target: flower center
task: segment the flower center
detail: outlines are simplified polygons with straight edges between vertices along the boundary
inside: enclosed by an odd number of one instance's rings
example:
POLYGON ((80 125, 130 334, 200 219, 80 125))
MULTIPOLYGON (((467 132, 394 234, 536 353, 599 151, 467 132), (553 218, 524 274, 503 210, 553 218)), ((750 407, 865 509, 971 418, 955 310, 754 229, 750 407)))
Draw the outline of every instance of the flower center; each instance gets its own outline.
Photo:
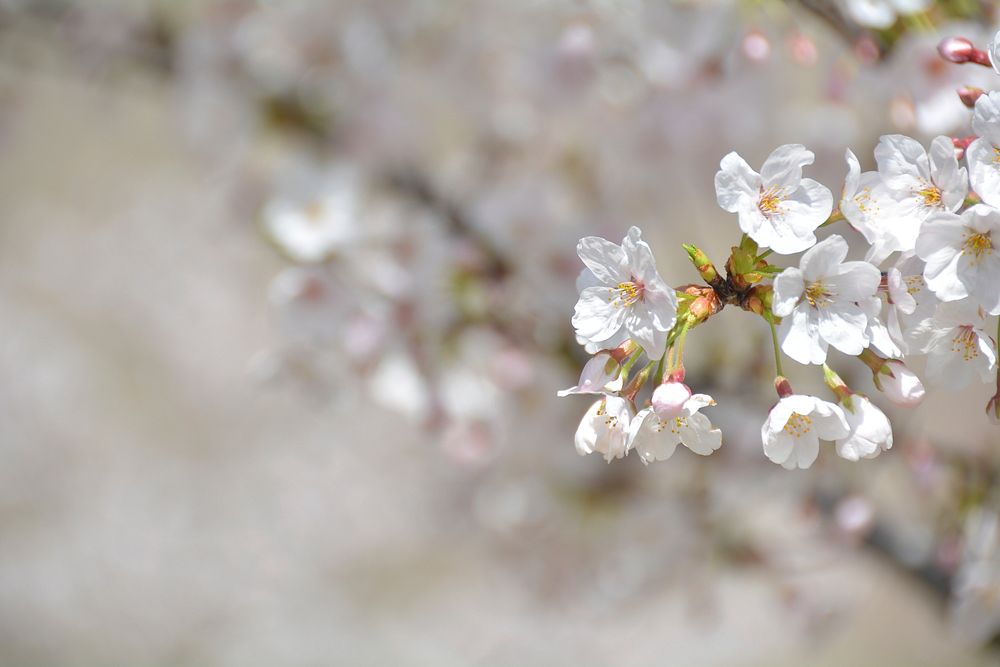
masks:
POLYGON ((972 263, 974 264, 981 260, 984 255, 988 256, 993 253, 994 248, 990 233, 977 233, 969 234, 966 238, 963 247, 963 254, 973 255, 972 263))
POLYGON ((812 308, 822 308, 829 304, 832 294, 826 290, 821 281, 815 281, 806 288, 804 294, 806 300, 812 308))
POLYGON ((777 186, 770 186, 767 190, 761 189, 760 196, 758 202, 758 208, 762 214, 769 217, 773 215, 778 215, 782 213, 781 205, 784 200, 784 188, 777 186))
POLYGON ((810 432, 812 425, 812 421, 810 417, 796 412, 793 412, 784 426, 783 431, 794 437, 798 438, 810 432))
POLYGON ((917 191, 916 194, 920 196, 923 200, 924 205, 928 207, 940 207, 942 203, 942 194, 941 189, 933 185, 929 184, 927 186, 917 191))
POLYGON ((924 281, 922 275, 911 275, 904 278, 908 294, 913 295, 923 289, 924 285, 924 281))
POLYGON ((978 341, 978 336, 971 325, 958 326, 958 332, 953 339, 952 344, 952 352, 961 353, 964 361, 971 361, 979 356, 978 341))
POLYGON ((628 307, 643 299, 645 287, 643 283, 632 277, 631 281, 619 283, 615 288, 609 288, 609 301, 616 307, 628 307))

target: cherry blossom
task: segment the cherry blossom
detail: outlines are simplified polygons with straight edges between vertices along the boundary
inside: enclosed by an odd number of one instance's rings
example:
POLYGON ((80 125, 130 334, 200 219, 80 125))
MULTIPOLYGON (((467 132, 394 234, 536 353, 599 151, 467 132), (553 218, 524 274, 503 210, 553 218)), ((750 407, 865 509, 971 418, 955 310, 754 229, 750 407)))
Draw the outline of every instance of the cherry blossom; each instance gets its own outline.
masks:
POLYGON ((722 445, 721 429, 714 428, 707 417, 699 413, 699 409, 717 404, 710 396, 703 394, 695 394, 686 400, 680 413, 672 417, 661 419, 652 407, 641 410, 631 422, 629 430, 629 448, 635 448, 644 463, 668 459, 672 456, 678 444, 682 444, 695 453, 703 456, 711 454, 722 445))
POLYGON ((614 396, 605 396, 591 405, 582 419, 576 432, 575 441, 576 450, 581 456, 596 452, 603 454, 607 462, 624 457, 631 447, 629 435, 629 428, 632 417, 631 409, 627 400, 614 396))
POLYGON ((819 439, 832 440, 846 438, 851 430, 843 410, 838 405, 807 395, 794 394, 781 398, 769 413, 761 429, 761 435, 766 457, 787 469, 808 469, 818 457, 819 439))
POLYGON ((955 390, 963 388, 977 374, 983 383, 991 381, 997 361, 996 342, 983 330, 986 323, 981 310, 968 300, 940 304, 937 310, 932 325, 933 330, 926 351, 928 356, 927 365, 927 377, 941 387, 955 390))
POLYGON ((893 442, 893 435, 890 423, 885 414, 867 398, 858 394, 854 394, 843 402, 844 413, 850 432, 845 436, 835 440, 836 451, 842 458, 852 461, 857 461, 863 458, 873 458, 883 451, 891 449, 893 442))

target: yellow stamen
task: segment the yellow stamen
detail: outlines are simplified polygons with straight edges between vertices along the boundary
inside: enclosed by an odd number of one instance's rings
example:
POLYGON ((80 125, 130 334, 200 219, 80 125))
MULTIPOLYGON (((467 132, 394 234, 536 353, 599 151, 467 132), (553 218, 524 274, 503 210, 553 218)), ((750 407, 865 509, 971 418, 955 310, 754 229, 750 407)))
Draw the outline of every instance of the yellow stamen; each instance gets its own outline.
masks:
POLYGON ((633 281, 619 283, 615 288, 609 288, 609 302, 618 307, 628 307, 639 301, 643 298, 644 289, 642 284, 633 281))
POLYGON ((805 298, 809 305, 815 308, 824 307, 829 304, 831 293, 826 291, 825 287, 821 281, 816 281, 808 286, 804 292, 805 298))
POLYGON ((993 253, 994 248, 990 233, 975 233, 967 236, 963 245, 963 254, 973 255, 972 263, 974 264, 981 260, 984 255, 988 256, 993 253))
POLYGON ((924 205, 930 207, 940 207, 942 204, 942 194, 941 189, 933 185, 927 185, 927 186, 917 191, 918 195, 923 198, 924 205))
POLYGON ((961 353, 964 361, 971 361, 979 356, 978 341, 978 336, 971 325, 966 325, 958 328, 958 332, 953 339, 952 344, 952 351, 961 353))
POLYGON ((797 438, 806 434, 811 430, 812 424, 811 418, 805 415, 799 413, 793 412, 784 426, 783 431, 797 438))
POLYGON ((761 189, 758 205, 760 212, 766 216, 782 214, 781 205, 783 201, 784 189, 777 186, 772 186, 766 190, 761 189))

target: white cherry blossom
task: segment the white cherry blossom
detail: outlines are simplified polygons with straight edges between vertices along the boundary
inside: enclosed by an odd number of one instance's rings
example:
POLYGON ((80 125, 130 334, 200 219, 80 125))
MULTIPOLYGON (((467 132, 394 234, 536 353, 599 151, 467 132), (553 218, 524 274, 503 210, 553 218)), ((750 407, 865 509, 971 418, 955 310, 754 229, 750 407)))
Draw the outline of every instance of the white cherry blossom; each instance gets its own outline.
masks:
POLYGON ((668 459, 674 452, 678 444, 682 444, 695 453, 701 455, 709 455, 720 447, 722 442, 720 429, 714 428, 707 417, 699 413, 700 408, 717 404, 710 396, 703 394, 696 394, 689 397, 679 415, 662 420, 652 407, 641 410, 631 422, 629 430, 629 448, 636 449, 644 463, 668 459))
POLYGON ((1000 210, 979 203, 960 214, 941 213, 928 220, 922 227, 916 246, 916 254, 926 262, 924 277, 929 288, 943 301, 955 301, 969 297, 991 314, 1000 314, 1000 210))
MULTIPOLYGON (((1000 92, 992 91, 979 97, 975 104, 972 123, 973 131, 978 137, 966 148, 966 159, 968 164, 970 182, 973 189, 982 201, 993 206, 1000 206, 1000 150, 1000 92)), ((991 44, 991 60, 993 57, 993 49, 991 44)), ((994 67, 998 62, 994 59, 994 67)))
POLYGON ((761 430, 761 435, 765 454, 772 462, 782 465, 785 469, 809 468, 817 457, 820 439, 835 440, 847 437, 850 430, 844 411, 839 406, 809 395, 793 394, 780 399, 767 416, 761 430))
POLYGON ((994 70, 1000 75, 1000 30, 994 34, 988 48, 988 53, 989 59, 994 70))
POLYGON ((885 362, 890 374, 879 374, 877 384, 888 400, 901 407, 913 407, 922 402, 926 392, 920 379, 903 361, 891 359, 885 362))
POLYGON ((880 308, 876 294, 881 278, 879 270, 870 263, 859 261, 844 262, 849 248, 842 237, 834 235, 817 244, 802 256, 799 268, 789 267, 775 278, 773 312, 782 319, 778 329, 782 350, 793 359, 805 364, 824 364, 830 344, 846 354, 858 355, 870 342, 867 336, 870 311, 880 308))
POLYGON ((836 439, 835 445, 838 455, 850 461, 857 461, 863 458, 873 458, 883 451, 891 449, 893 442, 892 428, 886 415, 866 397, 858 394, 850 395, 849 403, 843 406, 844 412, 850 431, 845 437, 836 439))
POLYGON ((596 452, 603 454, 607 461, 624 457, 630 448, 629 429, 631 418, 631 408, 625 399, 614 396, 605 396, 590 406, 580 423, 575 436, 575 447, 580 456, 596 452))
POLYGON ((738 214, 740 228, 762 248, 770 248, 778 254, 791 254, 803 251, 816 243, 814 230, 827 220, 832 210, 833 195, 826 187, 811 179, 802 177, 802 167, 813 163, 814 154, 800 144, 788 144, 776 148, 765 161, 759 173, 755 171, 735 152, 728 153, 720 163, 720 170, 714 178, 718 203, 724 210, 738 214))
POLYGON ((294 261, 311 263, 323 261, 332 254, 355 241, 360 236, 359 209, 359 187, 357 175, 349 169, 341 168, 303 178, 289 194, 277 196, 266 205, 262 213, 264 229, 273 241, 294 261))
POLYGON ((615 346, 630 337, 641 345, 649 357, 657 357, 664 354, 667 334, 676 322, 677 298, 673 289, 666 284, 657 272, 652 252, 647 243, 641 240, 641 231, 636 227, 631 227, 620 246, 598 237, 585 237, 578 243, 577 252, 591 274, 581 281, 584 285, 572 319, 578 339, 588 344, 607 348, 615 346))
POLYGON ((931 214, 959 210, 968 192, 968 177, 965 169, 959 166, 951 139, 941 136, 933 139, 929 153, 914 139, 901 135, 884 135, 875 150, 880 183, 874 183, 873 176, 862 174, 868 199, 864 204, 864 215, 848 215, 848 219, 861 231, 872 246, 866 258, 874 264, 879 264, 895 251, 909 251, 913 249, 922 224, 931 214))
POLYGON ((944 388, 955 390, 963 388, 977 374, 983 383, 993 380, 993 371, 997 363, 996 344, 984 330, 986 322, 980 309, 968 300, 940 304, 933 320, 933 330, 926 351, 928 356, 926 369, 928 378, 934 383, 944 388))
POLYGON ((866 27, 882 30, 892 27, 897 19, 897 15, 908 15, 926 10, 932 4, 932 0, 844 0, 847 13, 859 24, 866 27))
POLYGON ((928 342, 935 310, 940 301, 928 288, 923 277, 924 263, 914 252, 901 254, 895 265, 888 270, 886 277, 888 304, 887 328, 894 343, 898 346, 900 354, 891 354, 887 352, 886 356, 897 357, 920 351, 928 342))

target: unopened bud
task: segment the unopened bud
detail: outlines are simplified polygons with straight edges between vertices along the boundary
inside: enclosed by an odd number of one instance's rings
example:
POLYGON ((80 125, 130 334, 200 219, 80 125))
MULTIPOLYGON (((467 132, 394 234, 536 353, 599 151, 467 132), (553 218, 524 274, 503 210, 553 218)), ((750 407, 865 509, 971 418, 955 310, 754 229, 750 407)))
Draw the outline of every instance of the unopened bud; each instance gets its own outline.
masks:
POLYGON ((712 262, 708 258, 702 250, 692 244, 683 244, 683 247, 688 254, 691 261, 705 282, 711 284, 719 279, 718 273, 712 262))
POLYGON ((875 384, 891 402, 902 407, 912 407, 917 405, 923 400, 925 393, 924 387, 918 376, 901 361, 897 360, 887 360, 875 375, 875 384))
POLYGON ((958 64, 970 62, 990 67, 991 65, 988 54, 981 50, 975 48, 971 41, 963 37, 949 37, 942 40, 938 46, 938 51, 941 57, 946 61, 958 64))
POLYGON ((957 89, 957 94, 964 105, 970 108, 974 107, 977 100, 986 92, 980 88, 969 86, 964 86, 957 89))
POLYGON ((682 382, 665 382, 657 387, 654 391, 651 398, 651 404, 655 413, 660 420, 668 420, 682 415, 684 405, 691 396, 691 389, 682 382))
POLYGON ((789 381, 783 376, 776 376, 774 383, 775 390, 780 399, 790 396, 794 393, 789 381))
POLYGON ((938 44, 938 51, 941 57, 948 62, 957 63, 962 63, 969 62, 971 55, 975 48, 971 41, 963 37, 946 37, 938 44))

